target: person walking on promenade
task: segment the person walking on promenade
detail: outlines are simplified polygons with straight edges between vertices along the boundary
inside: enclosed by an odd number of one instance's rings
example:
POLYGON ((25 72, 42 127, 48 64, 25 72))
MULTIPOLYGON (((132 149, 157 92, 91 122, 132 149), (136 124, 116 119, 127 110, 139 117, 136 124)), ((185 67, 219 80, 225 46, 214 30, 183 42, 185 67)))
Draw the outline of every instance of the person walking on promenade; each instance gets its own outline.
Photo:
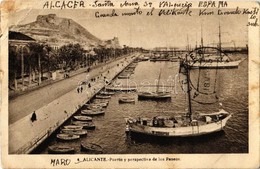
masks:
POLYGON ((36 115, 35 110, 32 115, 31 120, 33 122, 37 120, 37 119, 36 115))
POLYGON ((77 87, 77 91, 79 94, 80 91, 79 87, 77 87))
POLYGON ((83 88, 81 84, 80 86, 80 92, 82 93, 83 92, 83 88))

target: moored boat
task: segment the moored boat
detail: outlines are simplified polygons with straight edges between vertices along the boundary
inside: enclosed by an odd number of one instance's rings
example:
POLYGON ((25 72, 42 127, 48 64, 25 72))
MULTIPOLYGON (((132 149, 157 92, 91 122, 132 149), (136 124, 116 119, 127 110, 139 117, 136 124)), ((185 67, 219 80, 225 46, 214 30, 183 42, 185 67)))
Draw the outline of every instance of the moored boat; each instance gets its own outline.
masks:
POLYGON ((81 113, 83 115, 92 116, 101 115, 105 114, 105 111, 101 109, 93 109, 91 110, 82 110, 81 113))
POLYGON ((62 133, 70 134, 79 135, 87 135, 87 130, 81 129, 62 129, 61 132, 62 133))
POLYGON ((156 91, 154 92, 139 92, 138 95, 138 99, 157 99, 155 100, 160 99, 171 99, 171 94, 170 92, 160 91, 159 90, 159 86, 161 75, 161 69, 160 71, 157 85, 156 86, 156 91))
POLYGON ((123 75, 119 75, 118 78, 119 79, 129 79, 130 78, 130 74, 121 74, 123 75))
POLYGON ((85 129, 87 129, 91 130, 95 129, 95 124, 92 122, 88 122, 78 121, 74 121, 71 123, 79 126, 81 126, 85 129))
POLYGON ((48 149, 48 153, 51 154, 71 154, 75 153, 75 149, 71 147, 58 145, 53 145, 55 146, 49 146, 48 149))
POLYGON ((69 134, 61 133, 63 134, 57 134, 57 136, 56 137, 61 140, 68 141, 79 139, 81 137, 79 135, 69 134))
POLYGON ((139 92, 138 95, 138 99, 171 99, 171 94, 168 92, 139 92))
POLYGON ((132 133, 136 133, 161 137, 192 137, 196 136, 205 135, 223 130, 225 127, 227 122, 232 116, 232 114, 222 109, 220 111, 212 113, 202 114, 194 113, 192 110, 191 97, 190 70, 190 66, 184 62, 183 67, 185 71, 181 72, 186 76, 187 88, 188 100, 187 98, 188 104, 188 112, 183 115, 179 116, 156 116, 152 118, 145 118, 147 117, 139 118, 126 118, 126 131, 132 133))
POLYGON ((72 125, 66 125, 68 126, 63 126, 64 129, 78 129, 78 130, 82 129, 82 126, 72 125))
POLYGON ((119 103, 135 103, 135 98, 131 97, 121 97, 123 98, 119 98, 118 102, 119 100, 119 103))
POLYGON ((83 105, 86 106, 86 107, 91 109, 96 108, 104 108, 108 106, 108 103, 104 102, 103 103, 101 102, 99 103, 95 103, 87 104, 83 105))
POLYGON ((81 142, 81 150, 84 151, 91 153, 97 154, 101 154, 103 153, 103 149, 100 145, 93 143, 85 143, 81 142))
POLYGON ((98 94, 105 95, 114 95, 116 93, 112 92, 104 91, 100 91, 100 93, 98 94))
POLYGON ((189 118, 186 118, 187 116, 176 117, 172 116, 173 117, 165 116, 159 116, 152 118, 130 118, 126 119, 127 126, 126 127, 126 131, 148 135, 164 137, 187 137, 203 135, 223 130, 228 120, 232 115, 222 109, 221 111, 215 113, 202 115, 198 116, 198 118, 193 118, 190 122, 189 118))
POLYGON ((107 86, 106 89, 112 91, 136 91, 137 89, 137 87, 135 86, 107 86))
POLYGON ((98 99, 110 99, 112 97, 109 95, 96 95, 95 97, 98 99))
POLYGON ((92 118, 87 116, 74 116, 74 119, 81 121, 92 121, 92 118))

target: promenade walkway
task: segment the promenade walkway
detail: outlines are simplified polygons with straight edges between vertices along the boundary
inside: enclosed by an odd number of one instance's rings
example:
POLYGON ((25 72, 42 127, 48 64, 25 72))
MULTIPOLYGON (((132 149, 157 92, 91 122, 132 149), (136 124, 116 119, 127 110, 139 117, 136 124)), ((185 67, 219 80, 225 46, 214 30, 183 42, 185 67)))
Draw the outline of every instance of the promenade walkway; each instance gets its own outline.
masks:
POLYGON ((94 69, 88 73, 83 73, 44 87, 40 89, 18 97, 10 101, 9 106, 10 123, 9 124, 9 154, 15 154, 28 153, 36 147, 73 114, 86 102, 104 86, 104 81, 99 79, 106 77, 107 80, 111 80, 130 63, 135 55, 131 55, 126 58, 128 59, 123 58, 114 62, 112 62, 104 66, 94 69), (89 80, 94 77, 96 77, 96 82, 91 82, 91 89, 87 85, 83 85, 83 92, 79 94, 76 90, 80 82, 84 80, 89 80), (37 120, 33 122, 30 119, 34 110, 36 112, 37 120))

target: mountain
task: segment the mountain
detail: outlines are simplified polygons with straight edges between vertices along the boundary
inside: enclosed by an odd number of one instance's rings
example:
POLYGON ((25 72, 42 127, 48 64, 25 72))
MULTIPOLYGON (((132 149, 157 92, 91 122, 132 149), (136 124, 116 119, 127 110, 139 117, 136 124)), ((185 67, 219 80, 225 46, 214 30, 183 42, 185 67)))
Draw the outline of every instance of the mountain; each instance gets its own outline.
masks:
MULTIPOLYGON (((103 41, 93 35, 87 30, 79 24, 71 19, 57 17, 56 14, 49 14, 47 15, 41 15, 37 16, 37 18, 35 22, 30 23, 22 25, 14 25, 10 27, 10 31, 20 32, 37 40, 41 42, 45 42, 51 45, 59 47, 65 44, 72 43, 79 43, 85 48, 87 48, 101 45, 106 47, 107 45, 111 46, 112 45, 106 43, 106 41, 103 41)), ((119 47, 119 43, 115 45, 119 47)))

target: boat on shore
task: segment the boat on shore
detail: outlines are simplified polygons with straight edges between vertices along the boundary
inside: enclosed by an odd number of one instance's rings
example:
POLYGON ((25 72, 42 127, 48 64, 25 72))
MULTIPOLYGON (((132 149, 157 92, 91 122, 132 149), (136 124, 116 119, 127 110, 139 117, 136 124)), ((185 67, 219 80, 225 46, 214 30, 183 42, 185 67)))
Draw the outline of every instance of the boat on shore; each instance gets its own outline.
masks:
POLYGON ((92 121, 92 118, 87 116, 74 116, 74 119, 81 121, 92 121))
POLYGON ((105 111, 101 109, 93 109, 91 110, 82 110, 81 113, 83 115, 91 116, 104 115, 105 113, 105 111))
POLYGON ((120 97, 118 101, 120 102, 118 103, 135 103, 135 98, 131 97, 122 97, 121 98, 120 97))
POLYGON ((55 146, 49 146, 48 149, 48 153, 51 154, 73 154, 75 153, 75 149, 71 147, 58 145, 53 145, 55 146))
POLYGON ((101 154, 103 153, 103 149, 100 145, 93 143, 85 143, 81 142, 81 150, 84 151, 95 154, 101 154))
POLYGON ((61 129, 61 133, 71 134, 76 135, 81 135, 79 136, 83 135, 87 135, 87 130, 81 129, 61 129))
POLYGON ((73 121, 72 124, 80 126, 84 128, 84 129, 88 129, 91 130, 95 129, 96 126, 95 125, 93 122, 89 122, 77 121, 73 121))
POLYGON ((61 140, 68 141, 79 139, 81 137, 79 135, 71 134, 61 133, 63 134, 57 134, 57 136, 56 137, 61 140))

